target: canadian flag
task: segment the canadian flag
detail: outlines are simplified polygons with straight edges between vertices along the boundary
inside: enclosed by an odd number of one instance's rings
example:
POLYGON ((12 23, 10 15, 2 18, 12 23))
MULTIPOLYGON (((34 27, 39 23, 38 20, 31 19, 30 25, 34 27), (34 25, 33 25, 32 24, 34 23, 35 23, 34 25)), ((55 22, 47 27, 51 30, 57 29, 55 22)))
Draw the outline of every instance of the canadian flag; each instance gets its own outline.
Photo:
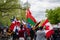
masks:
POLYGON ((52 35, 54 31, 53 32, 53 28, 48 19, 47 19, 43 22, 42 26, 46 28, 45 29, 46 37, 48 38, 52 35))
POLYGON ((45 30, 49 30, 53 29, 53 28, 48 19, 47 19, 43 22, 42 26, 45 27, 45 30))

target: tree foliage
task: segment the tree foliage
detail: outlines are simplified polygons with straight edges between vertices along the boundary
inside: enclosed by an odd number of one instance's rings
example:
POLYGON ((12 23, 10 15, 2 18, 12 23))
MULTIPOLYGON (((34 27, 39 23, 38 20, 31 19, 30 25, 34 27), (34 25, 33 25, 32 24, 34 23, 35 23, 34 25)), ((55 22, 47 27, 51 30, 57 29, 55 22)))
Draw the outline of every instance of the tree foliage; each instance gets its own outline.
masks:
POLYGON ((14 17, 14 16, 19 18, 20 20, 21 18, 21 9, 23 11, 22 14, 26 13, 25 12, 25 9, 22 9, 20 4, 20 0, 0 0, 0 24, 1 22, 4 26, 8 25, 8 27, 11 23, 11 20, 10 19, 14 17))
POLYGON ((58 8, 48 10, 47 8, 46 12, 47 14, 46 15, 49 20, 51 24, 56 24, 60 23, 60 7, 56 7, 58 8))

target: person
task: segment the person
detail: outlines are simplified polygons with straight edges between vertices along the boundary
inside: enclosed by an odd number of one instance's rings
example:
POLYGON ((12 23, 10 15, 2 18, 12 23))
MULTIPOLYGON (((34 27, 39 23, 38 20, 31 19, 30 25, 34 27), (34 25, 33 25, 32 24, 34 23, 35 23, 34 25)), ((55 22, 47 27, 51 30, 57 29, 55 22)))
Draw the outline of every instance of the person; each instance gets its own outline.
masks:
POLYGON ((24 35, 25 30, 22 24, 21 24, 19 32, 19 40, 25 40, 24 35))
POLYGON ((8 33, 6 33, 8 37, 8 39, 12 40, 12 33, 13 33, 8 27, 7 32, 8 33))
POLYGON ((30 34, 31 40, 33 40, 35 33, 33 29, 31 27, 30 34))
POLYGON ((26 29, 27 35, 27 40, 31 40, 30 33, 30 29, 28 28, 26 29))
POLYGON ((2 36, 2 30, 0 26, 0 40, 2 36))
POLYGON ((7 35, 10 36, 11 36, 12 32, 10 29, 7 29, 7 35))
POLYGON ((54 34, 51 36, 53 36, 53 40, 60 40, 60 29, 58 28, 57 27, 54 31, 54 34))
POLYGON ((13 34, 13 40, 16 40, 17 38, 17 36, 15 32, 13 32, 12 36, 13 34))
POLYGON ((36 36, 36 40, 46 40, 45 35, 45 30, 44 32, 43 27, 40 27, 38 31, 36 32, 37 38, 36 36))
POLYGON ((18 40, 19 38, 18 32, 19 34, 18 26, 16 24, 16 28, 17 29, 13 30, 13 35, 12 33, 13 37, 13 40, 18 40))
POLYGON ((6 34, 7 30, 6 27, 4 27, 3 32, 3 34, 6 34))

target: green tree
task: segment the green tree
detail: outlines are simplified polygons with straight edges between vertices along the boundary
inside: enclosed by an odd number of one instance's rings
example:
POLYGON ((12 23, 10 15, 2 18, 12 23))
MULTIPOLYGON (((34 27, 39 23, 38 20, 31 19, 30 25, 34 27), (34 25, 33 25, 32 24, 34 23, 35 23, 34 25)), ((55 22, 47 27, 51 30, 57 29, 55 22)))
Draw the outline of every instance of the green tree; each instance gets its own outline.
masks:
POLYGON ((47 9, 46 11, 46 15, 49 20, 51 24, 56 24, 60 23, 60 7, 58 7, 54 9, 49 9, 51 10, 47 9))
POLYGON ((11 20, 10 19, 14 17, 12 16, 19 17, 17 18, 21 19, 20 15, 21 17, 21 9, 24 13, 25 11, 25 9, 22 9, 22 8, 20 4, 20 0, 0 0, 0 23, 2 23, 5 27, 6 25, 10 26, 11 22, 11 20))

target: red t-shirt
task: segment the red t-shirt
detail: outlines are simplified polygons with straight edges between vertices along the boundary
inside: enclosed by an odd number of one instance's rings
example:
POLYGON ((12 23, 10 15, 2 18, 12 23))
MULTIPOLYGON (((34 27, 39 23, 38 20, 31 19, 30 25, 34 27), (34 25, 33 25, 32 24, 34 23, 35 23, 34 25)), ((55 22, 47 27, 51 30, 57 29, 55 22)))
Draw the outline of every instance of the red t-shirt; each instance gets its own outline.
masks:
POLYGON ((25 29, 23 29, 19 31, 19 37, 24 37, 24 35, 25 29))

